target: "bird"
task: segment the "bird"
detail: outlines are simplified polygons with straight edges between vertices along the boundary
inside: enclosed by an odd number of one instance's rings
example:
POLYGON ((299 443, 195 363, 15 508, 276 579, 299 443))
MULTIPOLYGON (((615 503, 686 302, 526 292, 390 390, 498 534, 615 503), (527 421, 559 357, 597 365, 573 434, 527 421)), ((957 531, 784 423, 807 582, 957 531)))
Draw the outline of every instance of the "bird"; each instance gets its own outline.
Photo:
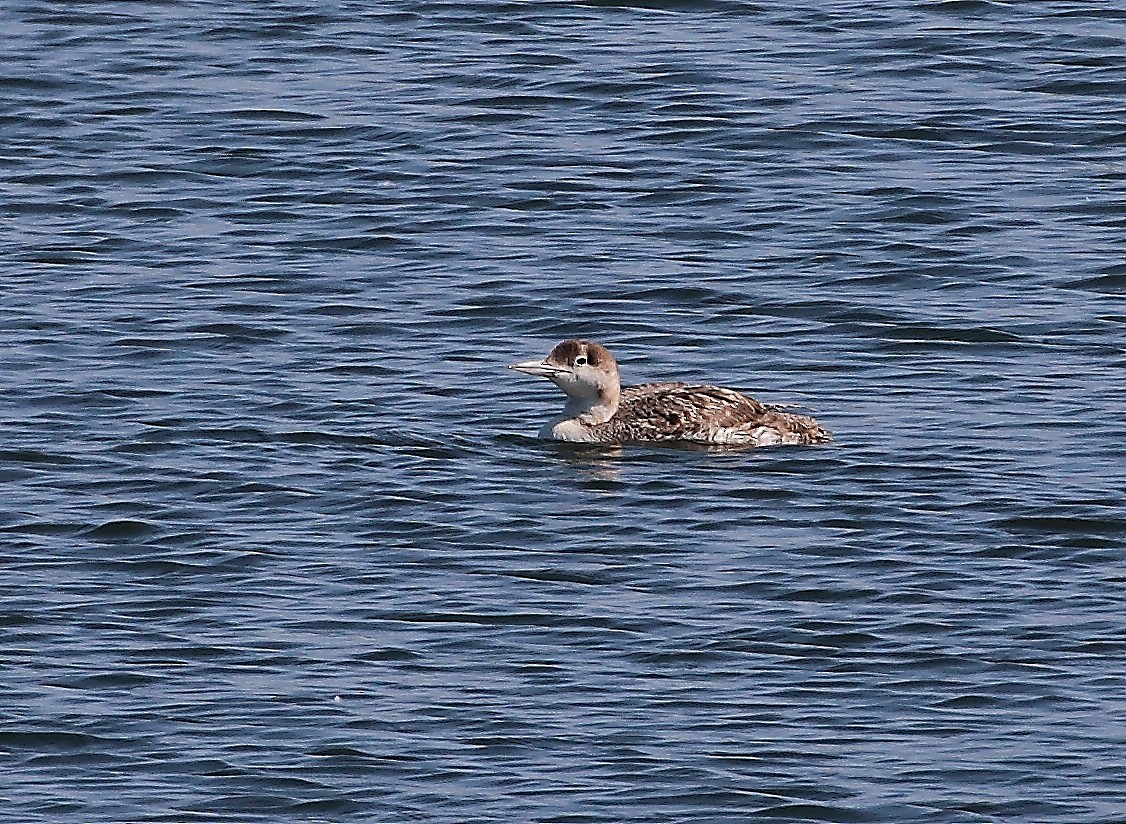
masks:
POLYGON ((555 346, 546 358, 510 364, 509 369, 550 380, 568 396, 563 413, 548 422, 538 434, 544 439, 569 442, 612 444, 656 442, 683 442, 737 446, 802 445, 830 443, 833 434, 810 417, 784 411, 784 406, 763 403, 734 390, 710 385, 673 382, 621 386, 618 365, 608 348, 590 339, 568 339, 555 346))

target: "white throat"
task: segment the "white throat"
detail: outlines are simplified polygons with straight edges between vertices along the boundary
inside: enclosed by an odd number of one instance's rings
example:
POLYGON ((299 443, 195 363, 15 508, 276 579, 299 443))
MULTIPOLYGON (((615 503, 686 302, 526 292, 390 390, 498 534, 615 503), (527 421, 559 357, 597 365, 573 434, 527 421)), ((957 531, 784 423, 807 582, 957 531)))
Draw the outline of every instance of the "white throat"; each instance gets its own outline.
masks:
POLYGON ((561 414, 548 422, 541 431, 540 437, 571 442, 593 442, 597 440, 590 427, 610 421, 616 411, 616 404, 611 405, 602 399, 595 393, 593 397, 587 395, 577 396, 569 394, 567 403, 561 414))
POLYGON ((612 418, 616 410, 599 398, 583 398, 569 397, 562 414, 563 419, 578 419, 582 424, 591 425, 605 423, 612 418))

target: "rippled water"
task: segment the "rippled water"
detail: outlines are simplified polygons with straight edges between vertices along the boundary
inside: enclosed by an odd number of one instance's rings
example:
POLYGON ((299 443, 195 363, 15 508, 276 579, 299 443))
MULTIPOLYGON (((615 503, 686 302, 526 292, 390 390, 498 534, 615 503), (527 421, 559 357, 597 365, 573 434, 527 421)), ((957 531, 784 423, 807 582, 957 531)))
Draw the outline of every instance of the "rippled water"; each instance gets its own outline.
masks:
POLYGON ((885 2, 297 3, 35 3, 6 5, 0 74, 0 371, 0 594, 0 819, 15 821, 541 821, 1126 822, 1126 335, 1126 14, 1116 3, 885 2), (834 446, 731 453, 635 447, 599 451, 540 443, 533 435, 562 402, 554 387, 503 370, 578 334, 612 346, 629 380, 703 379, 805 407, 838 435, 834 446))

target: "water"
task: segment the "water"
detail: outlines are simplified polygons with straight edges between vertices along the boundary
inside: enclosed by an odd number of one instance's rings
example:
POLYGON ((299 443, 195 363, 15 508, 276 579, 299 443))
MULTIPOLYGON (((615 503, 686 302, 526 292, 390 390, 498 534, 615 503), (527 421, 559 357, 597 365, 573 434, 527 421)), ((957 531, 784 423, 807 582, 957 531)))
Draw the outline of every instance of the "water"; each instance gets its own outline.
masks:
POLYGON ((852 822, 1126 822, 1126 572, 1126 126, 1126 12, 1111 3, 889 2, 393 3, 34 3, 9 3, 1 13, 0 474, 0 793, 3 821, 852 822), (767 401, 800 403, 838 435, 833 447, 729 453, 643 447, 597 451, 540 443, 533 434, 562 401, 551 385, 503 370, 578 334, 610 344, 630 381, 688 378, 740 387, 767 401))

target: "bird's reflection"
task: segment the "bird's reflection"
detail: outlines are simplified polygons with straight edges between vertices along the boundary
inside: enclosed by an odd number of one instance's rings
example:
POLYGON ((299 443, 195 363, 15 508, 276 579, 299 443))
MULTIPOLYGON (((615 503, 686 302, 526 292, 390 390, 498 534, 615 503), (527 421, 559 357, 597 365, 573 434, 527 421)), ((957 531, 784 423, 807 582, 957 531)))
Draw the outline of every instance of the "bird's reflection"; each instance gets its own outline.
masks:
POLYGON ((550 446, 565 463, 582 474, 587 480, 603 483, 617 483, 621 481, 620 460, 625 453, 625 447, 619 444, 595 444, 556 442, 551 442, 550 446))
POLYGON ((761 451, 765 448, 746 445, 741 446, 677 442, 638 445, 550 442, 546 445, 569 466, 581 473, 587 480, 602 483, 620 483, 622 479, 622 468, 628 462, 654 463, 678 460, 678 455, 685 453, 704 454, 717 457, 734 456, 761 451))

